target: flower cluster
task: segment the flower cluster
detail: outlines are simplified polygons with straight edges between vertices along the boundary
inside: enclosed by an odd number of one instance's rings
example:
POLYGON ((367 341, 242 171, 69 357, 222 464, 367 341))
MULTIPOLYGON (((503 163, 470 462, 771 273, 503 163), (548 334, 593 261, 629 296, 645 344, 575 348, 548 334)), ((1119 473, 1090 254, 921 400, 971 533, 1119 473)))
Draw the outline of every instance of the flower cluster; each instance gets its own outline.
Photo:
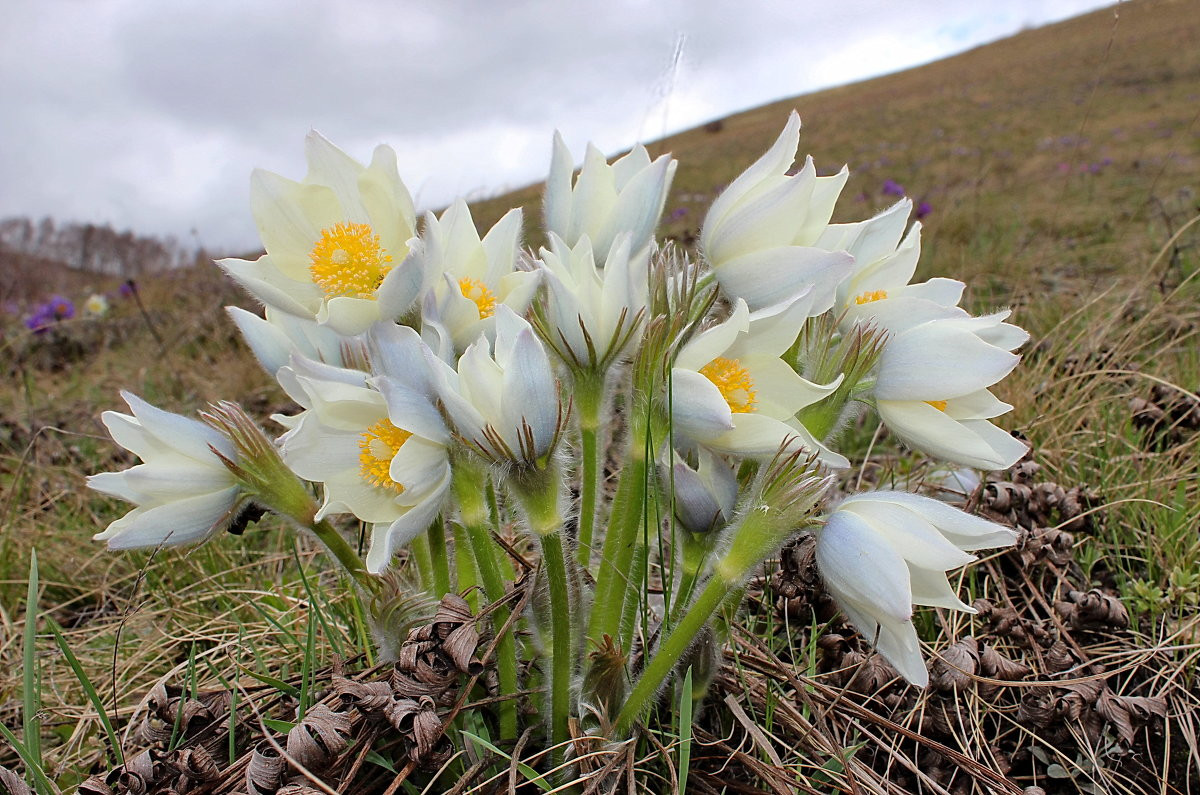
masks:
MULTIPOLYGON (((945 576, 973 559, 966 552, 1013 543, 1012 532, 927 498, 890 491, 835 497, 837 474, 851 465, 837 446, 842 429, 869 407, 906 446, 946 461, 986 470, 1007 468, 1025 454, 1025 446, 991 422, 1010 408, 989 391, 1016 366, 1026 333, 1007 322, 1007 310, 976 318, 959 306, 965 285, 945 277, 912 284, 920 252, 920 228, 907 197, 865 222, 831 223, 848 172, 821 177, 810 157, 793 173, 801 123, 794 112, 776 143, 714 200, 701 228, 698 256, 658 244, 654 235, 675 172, 675 160, 637 148, 610 164, 591 146, 577 175, 570 150, 556 135, 545 196, 546 246, 535 252, 521 247, 522 215, 515 209, 481 235, 462 200, 419 222, 391 149, 379 147, 364 166, 313 132, 307 140, 308 175, 300 182, 257 171, 251 181, 252 206, 266 252, 255 261, 224 259, 219 265, 265 307, 263 315, 229 309, 249 348, 301 411, 276 418, 284 432, 271 441, 227 405, 209 414, 207 426, 154 409, 128 395, 135 416, 105 414, 113 438, 146 462, 125 472, 95 475, 89 485, 140 506, 96 537, 115 547, 194 542, 220 530, 244 501, 259 502, 314 532, 367 589, 383 587, 376 575, 395 565, 412 566, 431 595, 478 586, 489 601, 499 601, 515 572, 503 529, 519 518, 540 565, 542 608, 523 618, 534 640, 524 651, 510 632, 497 645, 498 689, 516 696, 521 655, 546 654, 548 743, 563 744, 571 717, 600 716, 599 730, 626 735, 716 613, 767 557, 798 532, 816 533, 818 567, 851 621, 909 681, 924 685, 926 675, 911 617, 913 603, 968 610, 945 576), (370 532, 366 561, 358 561, 331 517, 354 519, 370 532), (654 641, 638 676, 622 667, 638 633, 654 641), (663 571, 664 604, 650 610, 644 602, 650 565, 663 571), (614 496, 602 487, 610 450, 621 466, 614 496), (305 500, 296 478, 319 487, 317 504, 305 500), (671 505, 671 521, 657 521, 652 506, 671 505), (586 655, 577 640, 582 626, 590 648, 612 651, 586 655)), ((499 723, 505 738, 518 737, 516 705, 501 699, 499 723)))

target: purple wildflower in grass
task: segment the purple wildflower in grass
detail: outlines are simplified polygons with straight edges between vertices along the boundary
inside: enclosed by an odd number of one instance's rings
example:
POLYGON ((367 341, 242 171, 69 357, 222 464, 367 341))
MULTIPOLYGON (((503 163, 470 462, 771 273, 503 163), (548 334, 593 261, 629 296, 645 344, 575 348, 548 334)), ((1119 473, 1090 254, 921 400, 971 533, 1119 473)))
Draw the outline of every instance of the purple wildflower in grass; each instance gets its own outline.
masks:
POLYGON ((687 208, 679 207, 672 211, 669 217, 671 221, 677 221, 687 216, 688 212, 687 208))
POLYGON ((136 285, 134 281, 130 279, 122 283, 119 288, 119 293, 122 297, 127 298, 133 297, 136 291, 136 285))
POLYGON ((53 295, 47 304, 55 320, 65 320, 74 317, 75 313, 75 307, 72 301, 62 296, 53 295))
POLYGON ((884 183, 882 189, 882 194, 887 195, 901 197, 905 196, 906 192, 903 186, 889 178, 884 183))
POLYGON ((1059 174, 1066 174, 1070 172, 1070 164, 1065 162, 1060 162, 1057 167, 1059 174))
POLYGON ((927 201, 921 200, 916 209, 916 219, 920 220, 929 215, 932 211, 932 205, 927 201))
POLYGON ((25 323, 26 327, 37 334, 44 333, 56 320, 52 309, 49 304, 43 304, 38 306, 30 316, 26 318, 25 323))

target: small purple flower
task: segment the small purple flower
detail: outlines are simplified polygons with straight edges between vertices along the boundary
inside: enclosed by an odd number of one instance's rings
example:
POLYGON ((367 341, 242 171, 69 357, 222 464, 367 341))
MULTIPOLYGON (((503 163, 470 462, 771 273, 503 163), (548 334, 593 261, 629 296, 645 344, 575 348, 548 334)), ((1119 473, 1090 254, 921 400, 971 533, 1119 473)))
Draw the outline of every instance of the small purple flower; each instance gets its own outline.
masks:
POLYGON ((130 279, 122 283, 119 288, 119 293, 122 297, 127 298, 133 297, 136 291, 136 285, 134 281, 130 279))
POLYGON ((42 304, 36 308, 33 314, 26 318, 25 323, 26 327, 35 333, 40 334, 45 332, 56 320, 53 310, 49 304, 42 304))
POLYGON ((687 208, 679 207, 672 211, 669 217, 670 221, 677 221, 687 216, 688 212, 687 208))
POLYGON ((53 295, 46 306, 47 306, 55 320, 65 320, 74 317, 75 313, 75 307, 72 301, 62 296, 53 295))
POLYGON ((1070 164, 1065 162, 1060 162, 1057 167, 1059 174, 1065 174, 1069 173, 1070 169, 1070 164))
POLYGON ((882 189, 882 194, 887 195, 901 197, 906 196, 906 191, 900 184, 889 178, 884 183, 882 189))
POLYGON ((932 212, 932 205, 927 201, 922 200, 918 205, 916 209, 916 218, 919 220, 924 218, 932 212))

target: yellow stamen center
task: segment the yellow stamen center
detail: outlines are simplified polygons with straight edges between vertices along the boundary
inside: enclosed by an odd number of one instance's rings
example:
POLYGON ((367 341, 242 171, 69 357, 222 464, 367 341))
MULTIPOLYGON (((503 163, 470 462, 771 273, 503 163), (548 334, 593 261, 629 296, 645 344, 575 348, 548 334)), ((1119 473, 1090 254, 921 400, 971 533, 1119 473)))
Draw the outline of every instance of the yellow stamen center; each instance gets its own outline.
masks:
POLYGON ((314 281, 328 297, 351 297, 374 300, 376 291, 391 267, 391 258, 381 246, 379 237, 368 224, 340 223, 323 230, 310 255, 310 272, 314 281))
POLYGON ((885 290, 866 291, 855 298, 855 304, 860 305, 876 301, 887 299, 888 295, 885 290))
POLYGON ((940 411, 945 412, 947 408, 947 401, 943 400, 937 400, 933 401, 924 401, 929 405, 940 411))
POLYGON ((401 494, 404 490, 404 486, 391 479, 390 470, 392 460, 406 441, 413 436, 410 432, 397 427, 385 418, 370 426, 360 437, 359 443, 360 453, 360 474, 363 480, 377 487, 389 489, 401 494))
POLYGON ((475 303, 478 309, 480 319, 491 317, 495 312, 496 297, 483 281, 464 276, 457 282, 462 295, 475 303))
POLYGON ((733 413, 749 413, 755 411, 756 395, 753 382, 746 368, 742 367, 737 359, 729 359, 722 357, 717 357, 698 371, 710 380, 718 389, 733 413))

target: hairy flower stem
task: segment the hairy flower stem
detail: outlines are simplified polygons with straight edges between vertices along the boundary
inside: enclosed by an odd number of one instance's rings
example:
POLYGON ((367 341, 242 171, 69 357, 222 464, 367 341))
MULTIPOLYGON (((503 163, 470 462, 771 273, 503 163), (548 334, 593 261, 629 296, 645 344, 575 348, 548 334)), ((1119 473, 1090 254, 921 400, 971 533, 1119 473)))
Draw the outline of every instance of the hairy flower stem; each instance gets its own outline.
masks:
POLYGON ((480 578, 471 544, 468 539, 468 534, 464 527, 457 523, 452 523, 454 542, 455 574, 455 590, 463 595, 473 613, 478 612, 480 606, 478 585, 480 585, 480 578))
POLYGON ((614 739, 627 737, 631 732, 633 724, 648 710, 655 696, 680 659, 712 616, 734 589, 732 584, 718 577, 713 577, 676 626, 665 639, 630 693, 616 719, 614 739))
POLYGON ((596 517, 597 499, 601 474, 602 450, 598 441, 601 414, 604 401, 604 376, 596 375, 579 376, 576 384, 575 403, 578 410, 581 441, 581 467, 580 504, 578 521, 577 558, 580 565, 586 569, 590 562, 596 517))
MULTIPOLYGON (((487 473, 468 461, 457 461, 454 469, 453 487, 459 503, 460 517, 466 532, 485 595, 490 602, 498 602, 505 596, 504 573, 501 551, 490 535, 490 513, 486 493, 480 490, 487 473)), ((493 632, 498 638, 496 651, 500 696, 512 696, 498 703, 501 739, 512 740, 518 737, 518 720, 516 695, 518 691, 518 661, 516 644, 512 630, 499 634, 507 622, 511 612, 508 607, 496 607, 492 619, 493 632)))
POLYGON ((368 594, 374 594, 378 586, 377 580, 368 573, 361 558, 354 549, 328 520, 325 519, 308 525, 311 530, 357 584, 368 594))
POLYGON ((416 535, 410 545, 412 562, 416 565, 422 587, 432 595, 434 588, 433 566, 427 539, 424 535, 416 535))
POLYGON ((646 490, 647 464, 647 441, 649 434, 649 419, 645 407, 635 407, 631 413, 630 436, 622 472, 612 504, 612 510, 605 538, 601 563, 597 576, 595 595, 589 623, 588 637, 594 644, 602 644, 605 635, 617 640, 619 636, 626 593, 635 585, 630 579, 630 569, 638 540, 637 535, 643 519, 646 490))
POLYGON ((550 734, 551 744, 556 747, 552 754, 553 766, 564 762, 571 714, 571 685, 574 673, 573 631, 568 564, 562 541, 563 517, 560 505, 561 478, 557 466, 551 465, 545 469, 519 474, 510 481, 527 514, 530 529, 541 545, 544 572, 548 586, 551 618, 550 734))
POLYGON ((747 514, 737 529, 729 552, 720 560, 706 586, 662 642, 634 687, 614 722, 616 739, 628 736, 634 722, 642 716, 680 659, 714 614, 727 599, 740 601, 741 588, 753 569, 773 547, 774 540, 781 537, 780 517, 768 511, 756 510, 747 514))
POLYGON ((433 571, 434 596, 439 599, 450 591, 450 577, 449 562, 444 525, 440 517, 431 524, 426 533, 433 571))

